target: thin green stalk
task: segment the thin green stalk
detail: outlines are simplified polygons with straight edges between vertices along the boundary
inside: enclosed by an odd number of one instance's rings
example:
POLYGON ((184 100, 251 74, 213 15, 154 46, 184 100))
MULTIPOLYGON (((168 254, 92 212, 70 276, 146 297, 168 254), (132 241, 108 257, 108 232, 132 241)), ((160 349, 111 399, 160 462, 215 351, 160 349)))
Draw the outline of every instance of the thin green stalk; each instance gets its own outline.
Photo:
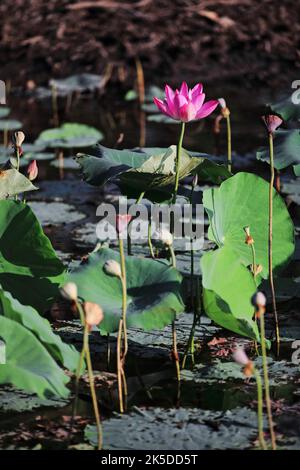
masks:
POLYGON ((228 164, 228 171, 231 172, 232 170, 232 152, 231 133, 231 124, 230 117, 229 113, 226 117, 227 129, 227 146, 228 164))
POLYGON ((262 383, 260 375, 258 371, 254 367, 254 373, 256 381, 257 387, 257 400, 258 398, 257 405, 257 411, 258 425, 259 441, 260 445, 263 450, 267 450, 266 442, 265 442, 263 430, 263 398, 262 383))
MULTIPOLYGON (((174 320, 172 323, 172 335, 173 351, 173 355, 175 362, 177 379, 179 384, 181 379, 179 358, 177 347, 177 338, 175 322, 174 320)), ((176 258, 174 250, 172 245, 170 245, 169 248, 170 253, 172 261, 172 264, 173 268, 176 268, 176 258)), ((179 391, 178 393, 178 399, 179 397, 179 391)))
POLYGON ((274 425, 272 415, 271 401, 270 397, 269 384, 269 377, 268 372, 267 357, 265 339, 265 329, 264 316, 264 312, 261 308, 259 314, 260 319, 261 341, 262 356, 263 364, 263 370, 265 390, 265 396, 267 411, 269 426, 271 438, 272 448, 274 450, 276 450, 276 438, 274 430, 274 425))
POLYGON ((182 122, 181 132, 180 135, 176 153, 176 169, 175 184, 173 196, 173 203, 176 203, 176 199, 178 190, 179 183, 180 163, 181 153, 183 140, 185 128, 185 122, 182 122))
POLYGON ((279 355, 280 345, 280 337, 278 317, 277 309, 275 292, 273 276, 273 251, 272 253, 273 245, 273 190, 275 174, 274 163, 274 158, 273 137, 272 133, 269 133, 270 162, 271 174, 269 189, 269 248, 268 252, 269 264, 269 278, 272 297, 272 301, 273 309, 275 320, 276 340, 277 348, 277 355, 279 355))
POLYGON ((127 304, 127 292, 126 273, 126 269, 123 240, 119 236, 119 245, 121 265, 121 273, 122 295, 122 316, 120 320, 118 335, 117 345, 117 349, 118 379, 118 384, 120 407, 120 412, 124 411, 123 393, 126 401, 127 393, 127 387, 126 378, 124 370, 125 360, 127 353, 128 349, 127 328, 126 322, 127 304), (122 337, 124 341, 122 348, 122 337))
POLYGON ((84 333, 84 348, 87 364, 88 374, 91 394, 96 422, 98 441, 98 450, 101 450, 103 442, 102 429, 100 416, 97 399, 94 382, 93 370, 92 365, 90 354, 89 345, 89 329, 87 324, 85 322, 84 333))
POLYGON ((153 260, 155 258, 154 249, 153 251, 152 236, 152 224, 151 213, 149 218, 148 225, 148 247, 149 245, 150 254, 153 260))
MULTIPOLYGON (((132 254, 132 248, 130 232, 130 228, 132 220, 128 223, 127 232, 127 253, 130 257, 132 254)), ((145 194, 145 191, 141 192, 135 203, 135 204, 139 204, 143 198, 145 194)))

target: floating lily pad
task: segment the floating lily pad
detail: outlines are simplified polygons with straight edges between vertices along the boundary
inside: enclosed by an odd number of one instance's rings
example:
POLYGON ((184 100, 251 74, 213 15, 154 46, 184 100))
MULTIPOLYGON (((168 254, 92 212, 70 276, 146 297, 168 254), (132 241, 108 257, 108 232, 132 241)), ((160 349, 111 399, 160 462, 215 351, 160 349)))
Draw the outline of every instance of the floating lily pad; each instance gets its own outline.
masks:
POLYGON ((0 106, 0 119, 6 118, 10 113, 10 108, 4 106, 0 106))
POLYGON ((78 170, 78 164, 73 158, 69 157, 70 158, 63 158, 61 161, 56 159, 55 161, 51 162, 51 166, 62 169, 71 170, 78 170))
POLYGON ((35 202, 35 201, 28 204, 34 212, 41 225, 45 226, 48 225, 56 225, 72 223, 77 222, 85 218, 85 214, 78 212, 75 207, 68 204, 63 203, 59 202, 35 202))
POLYGON ((52 407, 59 408, 65 406, 68 402, 67 400, 59 398, 47 399, 42 399, 33 394, 18 390, 11 387, 6 386, 0 388, 0 409, 1 413, 9 412, 8 413, 14 412, 21 413, 31 411, 39 408, 48 407, 52 407))
MULTIPOLYGON (((143 259, 132 256, 126 258, 127 286, 127 327, 138 327, 148 330, 156 328, 160 329, 172 322, 178 313, 182 313, 184 307, 181 295, 181 276, 175 269, 163 262, 143 259)), ((120 280, 105 273, 103 267, 106 261, 112 259, 120 261, 120 257, 115 251, 102 247, 98 251, 89 256, 88 260, 77 269, 69 273, 68 280, 77 283, 79 296, 86 301, 91 301, 101 305, 105 313, 103 321, 100 325, 100 332, 105 333, 117 332, 122 310, 122 290, 120 280)))
POLYGON ((50 79, 50 86, 54 86, 59 94, 61 93, 65 94, 66 93, 80 92, 78 93, 87 92, 92 92, 96 90, 101 88, 101 83, 104 78, 100 75, 93 74, 87 73, 84 73, 73 75, 63 79, 50 79))
POLYGON ((6 119, 8 120, 1 119, 0 122, 0 131, 18 130, 22 128, 23 126, 21 122, 17 120, 12 120, 6 119))
MULTIPOLYGON (((257 417, 255 412, 245 408, 239 408, 224 412, 195 409, 178 408, 178 409, 151 408, 147 409, 136 408, 128 415, 117 415, 103 423, 104 449, 117 450, 177 450, 242 449, 251 448, 257 436, 257 417)), ((87 426, 85 433, 86 439, 95 446, 97 441, 97 434, 94 426, 87 426)))
POLYGON ((94 145, 98 142, 103 139, 103 134, 95 128, 86 125, 75 123, 65 123, 59 128, 55 128, 46 130, 41 133, 35 143, 37 145, 43 144, 47 147, 52 148, 75 148, 88 147, 94 145))

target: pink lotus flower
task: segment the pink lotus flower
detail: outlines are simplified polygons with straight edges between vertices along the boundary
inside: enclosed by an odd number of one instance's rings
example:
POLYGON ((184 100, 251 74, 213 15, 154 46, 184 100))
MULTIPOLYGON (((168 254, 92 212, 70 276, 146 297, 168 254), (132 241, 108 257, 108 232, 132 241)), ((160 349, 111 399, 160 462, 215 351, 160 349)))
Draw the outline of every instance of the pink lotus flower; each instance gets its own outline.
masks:
POLYGON ((154 102, 161 112, 175 120, 186 122, 204 118, 213 112, 220 103, 216 100, 208 101, 204 104, 205 96, 202 84, 198 83, 193 89, 189 89, 187 83, 183 82, 179 91, 177 88, 175 91, 168 85, 165 86, 165 93, 166 97, 163 101, 155 97, 154 98, 154 102))
POLYGON ((33 160, 29 165, 27 171, 28 179, 31 181, 35 180, 37 178, 38 174, 38 168, 36 160, 33 160))
POLYGON ((269 133, 272 134, 283 122, 283 121, 279 116, 275 115, 266 115, 261 117, 266 126, 269 133))
POLYGON ((118 234, 120 234, 124 231, 131 220, 132 218, 132 216, 128 214, 118 214, 116 217, 116 229, 118 234))

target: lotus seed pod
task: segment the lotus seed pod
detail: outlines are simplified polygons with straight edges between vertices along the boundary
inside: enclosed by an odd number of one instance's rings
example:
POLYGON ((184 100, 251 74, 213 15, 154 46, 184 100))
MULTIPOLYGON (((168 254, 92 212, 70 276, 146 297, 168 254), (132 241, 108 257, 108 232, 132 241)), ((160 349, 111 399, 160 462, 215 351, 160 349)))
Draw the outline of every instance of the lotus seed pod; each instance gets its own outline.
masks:
POLYGON ((104 314, 102 309, 98 304, 91 302, 85 302, 83 303, 83 307, 85 314, 85 319, 88 326, 91 327, 100 324, 104 317, 104 314))
POLYGON ((106 261, 103 268, 106 274, 113 276, 115 276, 121 278, 122 276, 121 267, 119 263, 117 261, 113 260, 110 260, 106 261))
POLYGON ((14 133, 13 140, 14 145, 18 148, 20 148, 22 145, 25 139, 25 135, 22 131, 18 131, 14 133))
POLYGON ((60 292, 63 298, 64 298, 67 300, 73 301, 77 301, 78 295, 78 290, 76 284, 72 282, 68 282, 70 283, 66 283, 63 287, 60 288, 60 292))
POLYGON ((253 295, 251 301, 252 305, 257 308, 261 307, 265 307, 266 305, 266 296, 263 294, 264 293, 259 291, 253 295))

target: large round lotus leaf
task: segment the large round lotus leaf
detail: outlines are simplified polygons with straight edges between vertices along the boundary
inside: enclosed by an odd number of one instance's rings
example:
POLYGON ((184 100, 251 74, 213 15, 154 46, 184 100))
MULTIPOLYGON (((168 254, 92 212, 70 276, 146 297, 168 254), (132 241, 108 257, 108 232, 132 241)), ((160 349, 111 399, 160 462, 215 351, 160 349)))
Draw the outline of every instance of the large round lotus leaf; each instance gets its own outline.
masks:
MULTIPOLYGON (((241 172, 226 181, 218 188, 205 190, 203 194, 203 203, 210 220, 209 239, 215 242, 219 247, 226 246, 234 252, 238 260, 246 266, 252 265, 252 255, 250 247, 245 244, 245 234, 242 228, 249 226, 255 242, 256 263, 261 264, 263 269, 261 274, 263 278, 268 278, 268 234, 269 206, 268 202, 269 184, 263 179, 253 174, 241 172)), ((294 250, 294 226, 283 200, 274 188, 273 196, 273 267, 275 272, 280 270, 292 257, 294 250)))
POLYGON ((254 339, 259 340, 259 335, 257 327, 252 318, 254 313, 250 300, 256 289, 256 285, 254 281, 253 276, 250 272, 239 260, 233 250, 229 247, 225 246, 214 251, 204 254, 201 260, 203 291, 204 310, 209 317, 219 325, 234 332, 254 339))
MULTIPOLYGON (((76 159, 82 170, 84 179, 89 183, 96 186, 101 186, 112 180, 117 180, 123 192, 128 195, 138 197, 140 193, 146 191, 146 197, 155 202, 163 200, 156 192, 161 192, 165 193, 165 199, 168 199, 172 193, 175 184, 176 152, 176 146, 172 146, 166 149, 162 149, 158 152, 159 149, 143 149, 143 151, 121 150, 109 149, 99 145, 94 150, 95 155, 77 154, 76 159)), ((231 175, 224 166, 219 165, 208 159, 206 154, 196 157, 191 157, 186 150, 182 150, 180 165, 179 179, 182 179, 191 174, 197 173, 201 180, 210 181, 214 183, 219 183, 231 175)))
MULTIPOLYGON (((300 163, 300 133, 298 129, 291 130, 279 130, 274 133, 274 165, 276 169, 280 170, 292 165, 300 163)), ((257 159, 269 162, 269 148, 264 148, 257 151, 257 159)))
POLYGON ((58 284, 62 281, 64 274, 64 267, 56 255, 49 240, 44 233, 39 223, 31 209, 21 201, 3 200, 0 203, 0 283, 5 291, 11 292, 13 296, 19 300, 22 304, 31 305, 41 313, 51 304, 51 299, 57 294, 58 284))
POLYGON ((12 196, 28 191, 37 190, 38 188, 33 185, 32 182, 21 173, 15 169, 0 170, 0 199, 5 199, 12 196))
MULTIPOLYGON (((174 320, 177 314, 182 313, 184 309, 181 293, 181 276, 178 271, 163 262, 133 257, 126 257, 127 289, 127 327, 139 327, 147 330, 163 328, 174 320)), ((102 248, 88 257, 87 261, 69 275, 68 280, 77 283, 79 296, 86 301, 91 301, 100 304, 104 311, 104 320, 100 325, 101 332, 108 333, 117 331, 122 310, 122 290, 120 280, 105 273, 103 267, 106 261, 112 259, 120 261, 119 253, 107 248, 102 248)))
POLYGON ((0 315, 15 321, 31 331, 44 346, 55 360, 59 362, 66 368, 74 372, 77 368, 79 357, 79 355, 75 348, 63 342, 59 336, 53 332, 50 323, 39 315, 37 311, 30 306, 22 305, 18 300, 14 299, 10 293, 3 291, 0 287, 0 315))
POLYGON ((35 143, 37 145, 43 144, 48 147, 53 148, 77 148, 86 147, 94 145, 98 142, 103 139, 103 134, 95 128, 86 125, 75 123, 65 123, 59 128, 55 128, 46 130, 41 133, 35 143))
POLYGON ((2 119, 1 121, 0 119, 0 131, 18 130, 22 128, 22 124, 20 121, 16 120, 6 120, 2 119))
POLYGON ((69 393, 65 385, 69 380, 45 348, 36 337, 33 333, 17 322, 0 315, 0 337, 5 343, 6 362, 0 365, 0 384, 12 384, 17 388, 36 393, 42 398, 49 398, 56 395, 63 397, 67 397, 69 393))
POLYGON ((100 75, 93 74, 87 73, 80 74, 74 75, 61 79, 50 79, 50 86, 55 87, 58 92, 58 94, 62 93, 66 93, 83 92, 87 91, 91 92, 101 88, 101 83, 104 78, 100 75))

